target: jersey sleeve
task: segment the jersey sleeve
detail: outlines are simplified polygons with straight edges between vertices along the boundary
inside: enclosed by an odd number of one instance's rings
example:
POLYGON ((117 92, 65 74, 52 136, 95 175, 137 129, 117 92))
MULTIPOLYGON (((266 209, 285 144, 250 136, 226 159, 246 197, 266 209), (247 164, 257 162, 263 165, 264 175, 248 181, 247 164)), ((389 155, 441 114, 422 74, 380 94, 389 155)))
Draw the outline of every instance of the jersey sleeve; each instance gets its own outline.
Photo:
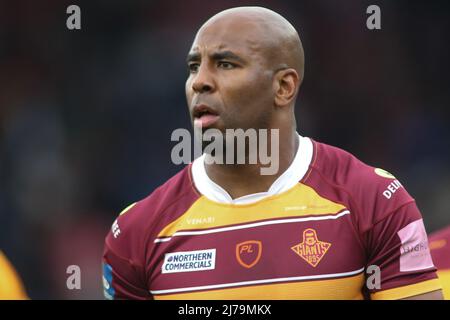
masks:
POLYGON ((421 214, 414 201, 409 201, 393 211, 381 220, 376 222, 366 235, 367 239, 369 256, 368 267, 373 266, 370 270, 380 270, 378 282, 376 276, 372 276, 375 281, 368 281, 367 286, 372 299, 400 299, 414 296, 441 289, 440 283, 437 277, 436 272, 429 249, 427 236, 421 214))
POLYGON ((352 195, 352 208, 356 214, 356 221, 366 252, 366 286, 365 291, 369 294, 371 299, 400 299, 414 296, 437 290, 441 288, 431 256, 426 232, 421 214, 414 199, 396 177, 384 170, 366 165, 359 161, 353 160, 350 166, 348 186, 352 195))
POLYGON ((115 220, 105 240, 104 250, 102 262, 104 295, 106 299, 122 299, 145 300, 152 299, 148 289, 147 291, 144 261, 145 259, 141 257, 144 251, 141 240, 138 236, 139 232, 136 232, 136 224, 133 221, 133 214, 135 210, 130 206, 121 213, 119 217, 115 220), (127 232, 132 229, 134 232, 127 232))

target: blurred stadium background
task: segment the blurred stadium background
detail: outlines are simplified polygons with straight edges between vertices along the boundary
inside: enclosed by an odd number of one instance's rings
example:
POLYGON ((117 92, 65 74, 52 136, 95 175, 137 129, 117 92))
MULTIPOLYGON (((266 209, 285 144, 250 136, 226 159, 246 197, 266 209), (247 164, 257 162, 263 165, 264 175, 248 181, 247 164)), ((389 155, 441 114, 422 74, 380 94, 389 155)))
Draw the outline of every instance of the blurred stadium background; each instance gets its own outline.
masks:
POLYGON ((144 197, 181 168, 170 163, 170 151, 173 146, 169 136, 175 128, 190 128, 184 93, 184 82, 187 76, 185 58, 197 29, 208 17, 225 8, 242 5, 262 5, 277 11, 286 17, 300 31, 306 55, 305 79, 297 105, 297 116, 300 133, 348 150, 367 163, 390 171, 397 176, 416 199, 430 233, 450 223, 450 145, 449 40, 449 3, 441 1, 257 1, 108 1, 0 0, 0 247, 19 270, 31 299, 91 299, 102 298, 100 261, 104 238, 117 214, 128 204, 144 197), (366 28, 366 7, 371 4, 380 5, 382 14, 382 30, 370 31, 366 28), (82 30, 70 32, 66 27, 66 7, 74 3, 81 7, 82 30), (70 291, 66 287, 66 267, 73 264, 81 267, 83 289, 70 291))

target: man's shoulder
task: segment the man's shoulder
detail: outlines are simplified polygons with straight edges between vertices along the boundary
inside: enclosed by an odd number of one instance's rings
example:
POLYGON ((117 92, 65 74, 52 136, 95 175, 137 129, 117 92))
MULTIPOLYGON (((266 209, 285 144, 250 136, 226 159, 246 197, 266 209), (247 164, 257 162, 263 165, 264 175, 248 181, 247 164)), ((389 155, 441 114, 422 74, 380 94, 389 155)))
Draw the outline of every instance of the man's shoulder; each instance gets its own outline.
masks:
POLYGON ((107 243, 111 244, 120 240, 121 243, 142 243, 143 239, 159 232, 159 230, 185 212, 199 197, 199 195, 193 184, 190 171, 190 164, 157 188, 153 192, 143 199, 128 206, 122 211, 112 225, 111 229, 106 239, 107 243))
POLYGON ((167 212, 167 208, 175 204, 183 204, 188 203, 189 205, 199 197, 199 195, 193 183, 191 172, 191 165, 188 165, 157 188, 147 197, 140 201, 142 207, 153 212, 153 214, 163 213, 167 212))
POLYGON ((353 209, 354 213, 364 220, 364 229, 368 226, 386 217, 402 206, 415 201, 396 177, 387 171, 367 164, 362 161, 352 154, 340 148, 319 142, 313 141, 314 147, 314 154, 310 165, 311 169, 309 174, 305 179, 304 183, 312 187, 319 193, 331 200, 344 204, 353 209))
POLYGON ((139 215, 143 214, 147 220, 150 216, 164 213, 166 209, 175 203, 182 202, 189 202, 199 196, 193 184, 190 171, 190 165, 188 165, 157 188, 147 196, 133 205, 129 210, 121 213, 121 215, 127 214, 129 217, 132 212, 135 215, 139 215))
POLYGON ((325 179, 337 186, 348 187, 363 184, 372 187, 381 183, 384 185, 387 180, 385 179, 396 179, 393 175, 382 169, 367 164, 346 150, 320 142, 314 141, 314 154, 311 166, 316 171, 325 179))

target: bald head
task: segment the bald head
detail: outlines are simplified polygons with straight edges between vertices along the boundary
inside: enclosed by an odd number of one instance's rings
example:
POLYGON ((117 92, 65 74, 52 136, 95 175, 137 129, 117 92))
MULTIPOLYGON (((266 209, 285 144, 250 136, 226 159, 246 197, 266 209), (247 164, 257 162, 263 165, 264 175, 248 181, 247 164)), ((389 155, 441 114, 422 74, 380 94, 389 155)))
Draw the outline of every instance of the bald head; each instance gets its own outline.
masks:
POLYGON ((265 58, 269 68, 273 69, 274 71, 287 68, 292 68, 296 70, 299 76, 301 82, 303 78, 304 70, 304 54, 302 44, 299 35, 293 26, 283 17, 274 11, 261 7, 237 7, 225 10, 215 15, 205 22, 199 30, 197 34, 196 39, 204 32, 212 29, 217 33, 222 35, 228 32, 232 36, 241 38, 254 50, 259 52, 265 58))
POLYGON ((294 107, 299 88, 303 78, 304 57, 301 41, 295 29, 285 18, 270 10, 259 7, 239 7, 223 11, 215 15, 203 24, 197 33, 187 58, 189 73, 185 86, 187 100, 193 120, 199 122, 202 114, 199 110, 205 110, 218 117, 203 118, 202 127, 208 126, 223 130, 230 128, 290 128, 295 131, 295 118, 294 107))

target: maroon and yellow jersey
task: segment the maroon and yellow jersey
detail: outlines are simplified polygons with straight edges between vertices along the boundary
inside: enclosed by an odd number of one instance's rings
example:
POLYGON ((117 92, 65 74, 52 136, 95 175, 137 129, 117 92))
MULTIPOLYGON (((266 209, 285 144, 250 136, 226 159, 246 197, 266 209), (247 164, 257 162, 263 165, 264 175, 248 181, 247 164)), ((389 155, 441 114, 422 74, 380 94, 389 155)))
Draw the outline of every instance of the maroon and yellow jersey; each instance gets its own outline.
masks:
POLYGON ((450 226, 435 232, 430 235, 430 248, 433 260, 437 269, 437 272, 443 288, 444 297, 446 300, 450 300, 450 226))
POLYGON ((438 290, 440 286, 428 247, 427 237, 421 215, 413 199, 396 178, 383 170, 368 166, 343 150, 299 136, 300 141, 297 153, 290 167, 276 180, 268 191, 235 199, 206 176, 203 156, 197 159, 146 198, 125 209, 114 223, 106 239, 103 261, 105 297, 109 298, 146 299, 398 299, 438 290))

